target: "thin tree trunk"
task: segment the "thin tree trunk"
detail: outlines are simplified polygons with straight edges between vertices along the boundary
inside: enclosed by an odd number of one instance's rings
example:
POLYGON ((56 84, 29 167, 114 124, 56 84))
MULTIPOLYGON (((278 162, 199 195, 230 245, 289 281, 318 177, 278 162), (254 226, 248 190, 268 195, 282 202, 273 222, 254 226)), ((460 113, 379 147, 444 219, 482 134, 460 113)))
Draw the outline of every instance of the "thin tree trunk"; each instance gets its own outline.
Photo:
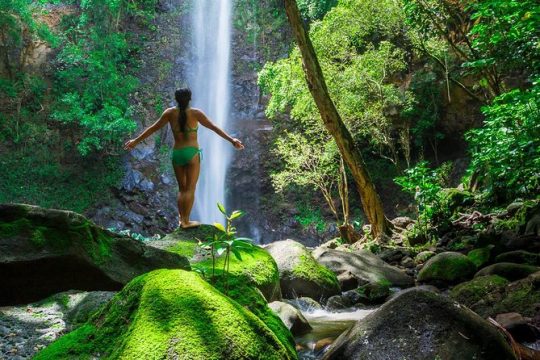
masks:
POLYGON ((328 90, 316 54, 299 12, 296 1, 292 0, 284 0, 286 12, 302 56, 304 71, 309 89, 319 110, 320 114, 325 126, 336 142, 345 162, 350 169, 360 195, 363 209, 371 225, 372 235, 376 238, 391 231, 391 224, 384 215, 382 203, 366 169, 364 161, 359 150, 355 147, 352 135, 346 127, 329 95, 328 90))

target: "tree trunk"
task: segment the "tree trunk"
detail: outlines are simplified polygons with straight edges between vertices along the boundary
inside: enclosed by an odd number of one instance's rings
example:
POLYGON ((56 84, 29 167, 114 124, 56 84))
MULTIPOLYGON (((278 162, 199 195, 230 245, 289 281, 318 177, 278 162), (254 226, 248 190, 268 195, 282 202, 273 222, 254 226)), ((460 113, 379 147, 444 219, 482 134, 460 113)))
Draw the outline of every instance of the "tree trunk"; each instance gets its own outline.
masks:
POLYGON ((317 58, 312 44, 301 17, 295 0, 284 0, 286 12, 302 56, 303 66, 308 86, 320 113, 325 126, 334 139, 345 162, 350 169, 360 195, 363 209, 371 225, 372 236, 377 237, 386 234, 391 230, 391 224, 384 215, 383 206, 367 171, 361 154, 355 146, 352 136, 343 122, 334 104, 331 99, 317 58))

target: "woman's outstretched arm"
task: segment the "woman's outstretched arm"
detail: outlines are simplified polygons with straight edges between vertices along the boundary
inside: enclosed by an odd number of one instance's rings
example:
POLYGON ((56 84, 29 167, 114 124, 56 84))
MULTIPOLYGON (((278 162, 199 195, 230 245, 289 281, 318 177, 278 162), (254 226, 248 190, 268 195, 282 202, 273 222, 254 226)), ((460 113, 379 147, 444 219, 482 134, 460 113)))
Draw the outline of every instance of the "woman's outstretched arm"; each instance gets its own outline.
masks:
POLYGON ((137 146, 141 142, 161 128, 168 122, 168 117, 169 109, 167 109, 156 122, 148 127, 137 137, 135 139, 129 140, 124 144, 124 150, 131 150, 137 146))
POLYGON ((192 109, 196 115, 198 122, 205 127, 213 131, 220 136, 231 143, 235 148, 240 150, 245 148, 240 140, 236 138, 233 138, 215 124, 200 110, 196 109, 192 109))

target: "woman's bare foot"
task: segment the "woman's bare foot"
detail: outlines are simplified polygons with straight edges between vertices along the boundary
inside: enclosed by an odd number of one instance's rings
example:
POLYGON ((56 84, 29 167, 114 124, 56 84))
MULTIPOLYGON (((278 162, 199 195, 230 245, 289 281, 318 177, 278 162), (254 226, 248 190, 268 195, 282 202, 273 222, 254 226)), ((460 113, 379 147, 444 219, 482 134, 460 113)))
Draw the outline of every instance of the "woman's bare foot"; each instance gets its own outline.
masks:
POLYGON ((189 221, 186 223, 183 222, 179 225, 184 229, 191 228, 200 226, 201 224, 200 222, 194 221, 189 221))

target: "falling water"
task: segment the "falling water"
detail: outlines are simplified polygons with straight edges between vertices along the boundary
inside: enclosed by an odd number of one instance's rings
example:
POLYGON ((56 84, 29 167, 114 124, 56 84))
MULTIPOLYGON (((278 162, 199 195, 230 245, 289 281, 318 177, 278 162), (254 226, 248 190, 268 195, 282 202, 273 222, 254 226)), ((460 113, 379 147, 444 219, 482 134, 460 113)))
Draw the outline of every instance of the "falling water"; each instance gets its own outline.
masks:
MULTIPOLYGON (((190 83, 193 95, 193 106, 203 110, 211 120, 221 128, 226 130, 229 117, 230 97, 230 56, 232 0, 192 0, 193 7, 192 32, 193 54, 190 83)), ((232 145, 206 128, 200 128, 198 136, 199 142, 203 152, 203 157, 200 176, 196 192, 196 199, 193 218, 206 223, 223 220, 223 218, 216 206, 217 202, 225 203, 225 180, 227 167, 230 160, 232 145)))

